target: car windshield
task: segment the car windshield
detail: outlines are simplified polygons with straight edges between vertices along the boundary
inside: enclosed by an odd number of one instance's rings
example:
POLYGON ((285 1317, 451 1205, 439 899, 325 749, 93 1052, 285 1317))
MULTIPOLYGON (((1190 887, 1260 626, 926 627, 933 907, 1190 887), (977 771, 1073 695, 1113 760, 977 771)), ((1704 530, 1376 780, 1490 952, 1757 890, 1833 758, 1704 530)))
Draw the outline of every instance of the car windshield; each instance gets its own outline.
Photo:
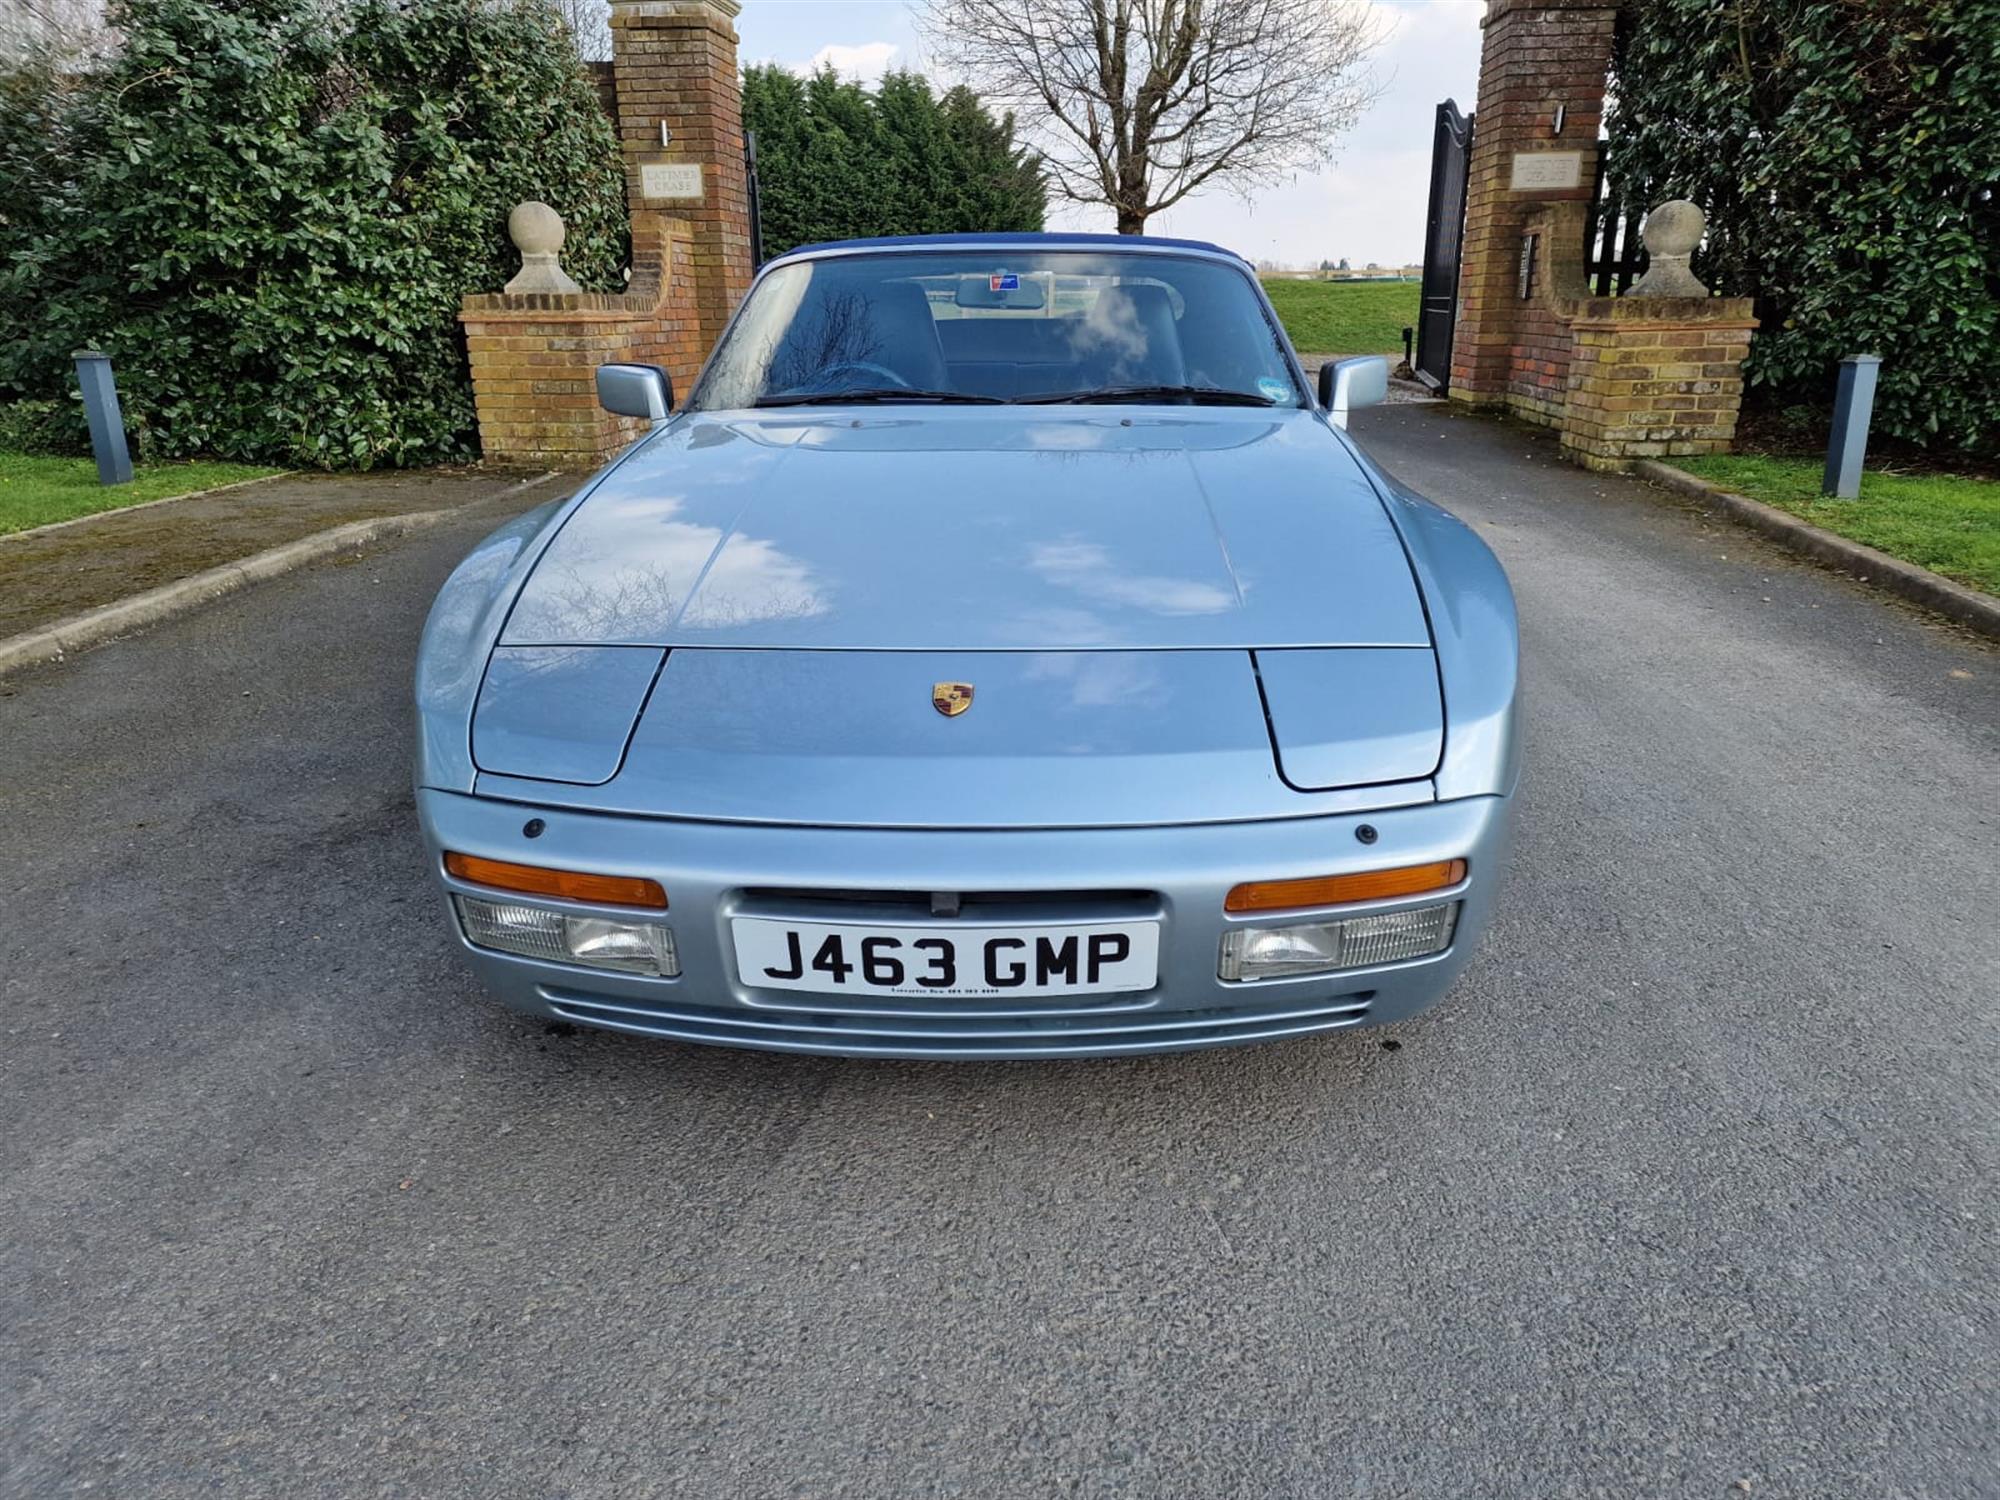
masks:
POLYGON ((1281 338, 1246 271, 1211 258, 1155 252, 1007 250, 862 252, 783 264, 764 275, 716 351, 688 405, 699 410, 838 404, 1146 403, 1297 407, 1305 403, 1281 338))

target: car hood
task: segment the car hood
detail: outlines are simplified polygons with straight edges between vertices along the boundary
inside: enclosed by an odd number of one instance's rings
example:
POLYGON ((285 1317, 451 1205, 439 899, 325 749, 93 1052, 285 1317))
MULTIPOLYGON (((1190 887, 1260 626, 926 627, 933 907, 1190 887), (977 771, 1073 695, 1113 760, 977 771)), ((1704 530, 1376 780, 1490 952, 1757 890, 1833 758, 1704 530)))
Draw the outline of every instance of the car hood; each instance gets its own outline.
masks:
POLYGON ((1113 650, 1431 645, 1421 600, 1399 538, 1359 464, 1312 413, 1244 409, 859 408, 805 412, 687 414, 628 456, 572 514, 528 578, 501 637, 503 646, 621 646, 882 651, 1113 650))
POLYGON ((1269 651, 850 651, 612 646, 528 646, 497 649, 482 687, 471 738, 481 795, 631 815, 834 826, 999 828, 1193 823, 1298 816, 1431 801, 1444 730, 1434 653, 1425 647, 1310 648, 1269 651))

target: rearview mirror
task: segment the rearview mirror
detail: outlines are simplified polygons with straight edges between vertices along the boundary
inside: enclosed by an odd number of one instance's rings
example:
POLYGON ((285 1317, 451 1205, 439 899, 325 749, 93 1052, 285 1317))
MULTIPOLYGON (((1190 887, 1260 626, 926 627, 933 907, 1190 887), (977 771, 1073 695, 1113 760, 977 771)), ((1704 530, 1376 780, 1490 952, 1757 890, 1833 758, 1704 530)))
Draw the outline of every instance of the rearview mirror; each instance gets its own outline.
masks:
POLYGON ((967 275, 959 277, 954 296, 954 303, 960 308, 1027 310, 1042 309, 1046 303, 1043 285, 1032 277, 1024 278, 1018 273, 995 272, 988 275, 967 275))
POLYGON ((1350 410, 1384 403, 1388 392, 1388 360, 1380 356, 1368 356, 1329 362, 1321 366, 1319 373, 1319 400, 1335 425, 1345 429, 1350 410))
POLYGON ((607 411, 617 415, 662 420, 671 412, 674 400, 671 378, 666 370, 656 365, 629 363, 607 363, 596 369, 596 386, 600 405, 607 411))

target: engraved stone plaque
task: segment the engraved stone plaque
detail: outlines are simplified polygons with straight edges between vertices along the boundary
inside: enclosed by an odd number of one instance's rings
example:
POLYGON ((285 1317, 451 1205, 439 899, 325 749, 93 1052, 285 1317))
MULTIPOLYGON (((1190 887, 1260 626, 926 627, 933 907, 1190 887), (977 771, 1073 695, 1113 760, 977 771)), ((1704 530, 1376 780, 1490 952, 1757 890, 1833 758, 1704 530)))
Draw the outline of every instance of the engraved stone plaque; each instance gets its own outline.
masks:
POLYGON ((701 163, 643 163, 640 169, 641 196, 649 200, 700 200, 703 196, 703 177, 701 163))
POLYGON ((1510 187, 1512 191, 1548 192, 1574 189, 1582 186, 1582 152, 1537 151, 1513 153, 1510 187))

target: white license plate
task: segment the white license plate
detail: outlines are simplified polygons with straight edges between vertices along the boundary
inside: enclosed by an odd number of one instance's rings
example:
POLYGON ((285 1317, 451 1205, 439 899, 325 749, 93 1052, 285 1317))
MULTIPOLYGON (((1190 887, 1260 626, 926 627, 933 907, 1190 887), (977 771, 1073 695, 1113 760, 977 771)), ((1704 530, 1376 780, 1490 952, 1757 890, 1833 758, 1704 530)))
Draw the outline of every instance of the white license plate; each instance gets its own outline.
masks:
POLYGON ((939 926, 911 927, 812 923, 748 917, 733 919, 732 932, 740 978, 749 987, 870 995, 1002 998, 1123 992, 1150 989, 1157 979, 1158 922, 1127 922, 1039 927, 939 926))

